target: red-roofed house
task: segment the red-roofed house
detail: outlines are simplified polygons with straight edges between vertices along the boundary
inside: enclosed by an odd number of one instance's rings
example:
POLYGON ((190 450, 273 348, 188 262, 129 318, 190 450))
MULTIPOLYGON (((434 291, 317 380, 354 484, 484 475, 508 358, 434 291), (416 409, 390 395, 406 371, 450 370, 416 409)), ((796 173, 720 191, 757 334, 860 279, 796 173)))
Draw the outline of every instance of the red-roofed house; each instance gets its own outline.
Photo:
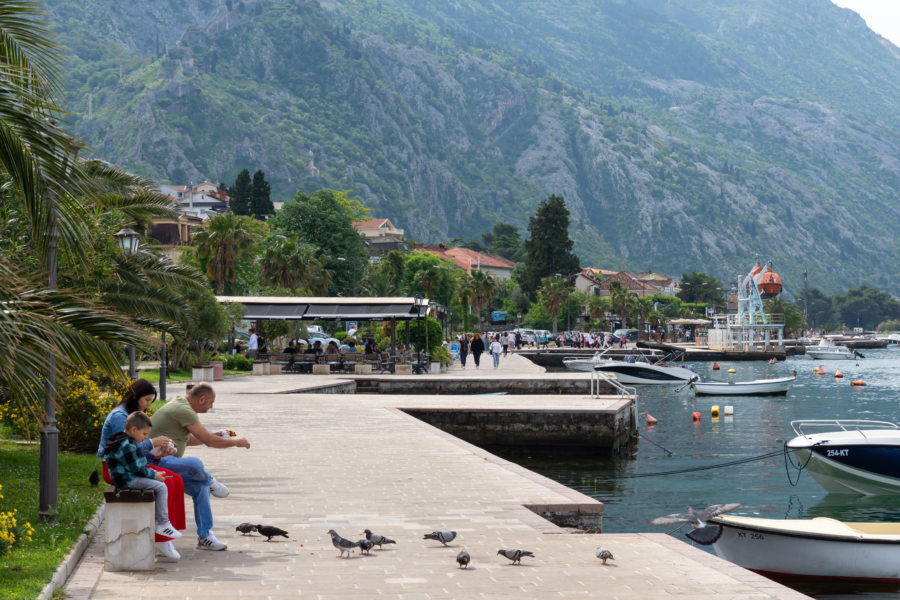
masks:
POLYGON ((613 275, 604 279, 598 283, 599 296, 612 296, 611 285, 614 281, 625 289, 641 297, 651 296, 660 292, 658 288, 646 282, 641 281, 633 274, 626 271, 621 271, 613 275))
POLYGON ((510 279, 515 266, 514 262, 499 256, 482 253, 463 247, 456 247, 447 249, 441 244, 436 248, 430 248, 424 250, 446 260, 452 260, 457 267, 468 272, 479 270, 487 273, 494 277, 502 279, 510 279))
POLYGON ((404 230, 397 228, 386 218, 379 219, 365 219, 352 222, 353 227, 365 236, 366 252, 372 256, 379 256, 393 250, 398 250, 402 252, 409 252, 409 247, 403 239, 404 230))

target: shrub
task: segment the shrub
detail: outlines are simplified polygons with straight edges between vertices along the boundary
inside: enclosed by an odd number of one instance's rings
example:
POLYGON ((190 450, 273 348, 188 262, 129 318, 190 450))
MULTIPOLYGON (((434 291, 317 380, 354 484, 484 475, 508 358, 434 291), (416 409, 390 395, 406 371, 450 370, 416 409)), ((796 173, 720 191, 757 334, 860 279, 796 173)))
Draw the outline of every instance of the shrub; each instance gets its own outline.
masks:
MULTIPOLYGON (((28 522, 20 523, 16 517, 17 511, 12 509, 12 511, 0 512, 0 558, 9 558, 13 548, 20 545, 24 542, 31 542, 34 531, 33 527, 28 522)), ((4 497, 0 494, 0 500, 4 497)), ((2 486, 0 486, 0 491, 2 491, 2 486)))
POLYGON ((228 370, 247 371, 251 371, 252 369, 253 361, 247 357, 239 354, 225 356, 225 363, 224 368, 228 370))
POLYGON ((57 419, 60 432, 59 441, 60 449, 76 452, 96 452, 105 418, 113 408, 121 402, 121 393, 116 395, 101 391, 98 385, 89 376, 71 373, 57 390, 57 419))

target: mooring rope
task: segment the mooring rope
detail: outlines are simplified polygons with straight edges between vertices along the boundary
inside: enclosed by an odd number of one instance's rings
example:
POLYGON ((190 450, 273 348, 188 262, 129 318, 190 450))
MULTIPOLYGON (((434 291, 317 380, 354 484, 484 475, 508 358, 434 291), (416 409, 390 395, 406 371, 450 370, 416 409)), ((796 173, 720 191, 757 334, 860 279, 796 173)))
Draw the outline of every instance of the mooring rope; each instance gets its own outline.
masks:
POLYGON ((698 467, 694 467, 669 471, 646 473, 641 473, 627 474, 609 477, 608 479, 621 479, 660 476, 683 474, 688 473, 727 467, 758 461, 780 455, 787 450, 783 448, 778 450, 761 455, 744 458, 717 464, 698 467))

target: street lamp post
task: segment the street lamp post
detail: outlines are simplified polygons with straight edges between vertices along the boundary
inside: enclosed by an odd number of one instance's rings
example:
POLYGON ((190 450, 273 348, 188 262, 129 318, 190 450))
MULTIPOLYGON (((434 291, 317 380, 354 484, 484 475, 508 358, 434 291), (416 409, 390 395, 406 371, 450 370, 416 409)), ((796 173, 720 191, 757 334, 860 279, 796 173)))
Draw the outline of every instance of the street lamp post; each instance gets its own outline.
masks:
MULTIPOLYGON (((417 322, 421 325, 421 311, 423 304, 423 300, 422 295, 416 294, 414 298, 417 314, 417 322)), ((421 344, 417 344, 417 363, 420 370, 421 368, 421 344)), ((409 328, 406 329, 409 331, 409 328)))
POLYGON ((356 296, 357 276, 357 260, 351 260, 344 257, 337 257, 335 259, 342 262, 346 262, 351 264, 353 271, 353 281, 351 289, 351 294, 354 298, 356 296))
MULTIPOLYGON (((139 246, 140 237, 138 233, 128 227, 124 227, 114 234, 119 246, 127 257, 133 256, 136 253, 139 246)), ((135 349, 133 344, 128 345, 129 371, 129 378, 133 381, 136 377, 135 349)))

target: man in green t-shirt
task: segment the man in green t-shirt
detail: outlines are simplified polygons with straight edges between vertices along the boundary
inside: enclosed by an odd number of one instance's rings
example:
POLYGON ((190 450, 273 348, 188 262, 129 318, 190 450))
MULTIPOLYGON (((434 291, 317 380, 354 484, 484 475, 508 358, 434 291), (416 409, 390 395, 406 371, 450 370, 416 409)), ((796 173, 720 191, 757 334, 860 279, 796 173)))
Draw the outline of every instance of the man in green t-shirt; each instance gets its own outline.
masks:
POLYGON ((209 550, 225 550, 227 545, 217 540, 212 531, 213 521, 209 496, 226 497, 229 489, 210 475, 200 459, 183 456, 187 446, 203 444, 214 448, 239 447, 250 448, 247 438, 233 436, 226 430, 211 433, 199 421, 199 414, 208 412, 215 402, 216 394, 209 383, 200 383, 192 388, 184 399, 179 398, 168 402, 153 414, 151 436, 166 435, 176 444, 176 455, 155 458, 153 463, 166 468, 180 475, 184 482, 185 493, 192 497, 198 536, 198 547, 209 550))

